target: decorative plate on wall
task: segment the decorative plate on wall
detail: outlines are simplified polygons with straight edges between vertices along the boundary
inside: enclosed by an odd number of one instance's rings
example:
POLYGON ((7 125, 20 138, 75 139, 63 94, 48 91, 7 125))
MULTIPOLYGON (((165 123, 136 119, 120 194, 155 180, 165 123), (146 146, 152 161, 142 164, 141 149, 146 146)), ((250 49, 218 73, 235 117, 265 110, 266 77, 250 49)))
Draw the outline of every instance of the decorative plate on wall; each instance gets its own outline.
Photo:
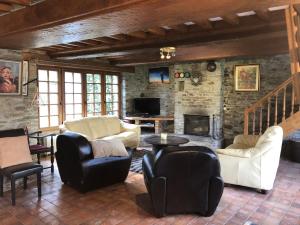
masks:
POLYGON ((199 73, 195 73, 191 75, 190 80, 191 78, 192 85, 197 86, 201 84, 201 81, 202 75, 199 71, 199 73))
POLYGON ((191 76, 189 72, 185 72, 184 75, 185 78, 190 78, 190 76, 191 76))

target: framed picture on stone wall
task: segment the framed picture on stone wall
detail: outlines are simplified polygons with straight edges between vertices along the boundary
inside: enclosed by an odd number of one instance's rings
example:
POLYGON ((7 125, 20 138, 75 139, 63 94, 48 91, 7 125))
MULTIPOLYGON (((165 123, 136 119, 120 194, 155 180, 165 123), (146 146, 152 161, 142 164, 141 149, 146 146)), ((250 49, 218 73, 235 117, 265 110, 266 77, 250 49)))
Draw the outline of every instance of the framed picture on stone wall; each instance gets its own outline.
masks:
POLYGON ((251 65, 236 65, 234 75, 235 73, 235 91, 259 91, 260 75, 260 66, 257 64, 253 64, 251 65))
POLYGON ((21 67, 21 62, 16 61, 4 60, 0 60, 0 95, 20 95, 21 85, 21 71, 22 65, 21 67))
POLYGON ((150 68, 149 71, 149 83, 158 83, 156 84, 170 83, 169 72, 169 68, 167 67, 162 67, 158 68, 150 68))

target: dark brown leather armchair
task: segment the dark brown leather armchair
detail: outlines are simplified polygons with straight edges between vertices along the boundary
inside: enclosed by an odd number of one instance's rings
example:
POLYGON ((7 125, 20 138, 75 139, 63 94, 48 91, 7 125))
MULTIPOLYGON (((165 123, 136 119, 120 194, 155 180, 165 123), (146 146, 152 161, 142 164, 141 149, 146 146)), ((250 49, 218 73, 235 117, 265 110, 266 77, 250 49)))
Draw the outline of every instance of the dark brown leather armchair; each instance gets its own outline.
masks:
POLYGON ((100 187, 124 181, 128 174, 132 157, 132 151, 128 148, 129 157, 110 157, 94 158, 91 145, 86 138, 77 133, 71 132, 65 132, 57 137, 57 151, 55 154, 58 167, 61 179, 64 183, 74 187, 81 192, 85 192, 100 187))
POLYGON ((205 216, 211 216, 215 211, 218 205, 223 192, 224 183, 220 175, 220 165, 217 157, 215 153, 207 147, 197 146, 188 146, 184 147, 169 147, 159 151, 156 155, 149 153, 143 157, 143 168, 145 184, 150 195, 155 214, 158 218, 165 214, 190 213, 196 213, 205 216))

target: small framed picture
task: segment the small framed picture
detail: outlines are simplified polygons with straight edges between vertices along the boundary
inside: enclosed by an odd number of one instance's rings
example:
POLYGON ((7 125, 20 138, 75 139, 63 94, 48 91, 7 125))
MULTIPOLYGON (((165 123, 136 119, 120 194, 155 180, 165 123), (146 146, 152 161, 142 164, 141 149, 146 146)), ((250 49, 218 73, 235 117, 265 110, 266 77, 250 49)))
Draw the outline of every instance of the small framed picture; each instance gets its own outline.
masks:
POLYGON ((0 60, 0 95, 20 95, 21 77, 21 62, 16 61, 4 60, 0 60))
POLYGON ((158 68, 150 68, 149 71, 149 83, 158 83, 156 84, 170 83, 169 72, 169 68, 167 67, 162 67, 158 68))
POLYGON ((260 73, 260 67, 258 64, 255 64, 251 65, 236 65, 235 68, 235 91, 259 91, 260 73))
POLYGON ((22 95, 27 96, 28 94, 28 85, 23 85, 26 84, 28 81, 29 65, 28 61, 23 61, 22 64, 22 95))

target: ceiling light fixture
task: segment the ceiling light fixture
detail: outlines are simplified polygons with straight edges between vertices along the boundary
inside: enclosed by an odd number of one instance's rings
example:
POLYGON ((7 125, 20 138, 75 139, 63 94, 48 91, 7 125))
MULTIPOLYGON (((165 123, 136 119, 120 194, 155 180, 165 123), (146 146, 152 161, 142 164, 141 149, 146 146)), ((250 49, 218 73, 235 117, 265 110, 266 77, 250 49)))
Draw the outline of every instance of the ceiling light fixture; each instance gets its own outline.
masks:
POLYGON ((164 48, 160 48, 160 53, 161 59, 170 59, 170 58, 175 56, 176 48, 174 47, 162 47, 164 48))

